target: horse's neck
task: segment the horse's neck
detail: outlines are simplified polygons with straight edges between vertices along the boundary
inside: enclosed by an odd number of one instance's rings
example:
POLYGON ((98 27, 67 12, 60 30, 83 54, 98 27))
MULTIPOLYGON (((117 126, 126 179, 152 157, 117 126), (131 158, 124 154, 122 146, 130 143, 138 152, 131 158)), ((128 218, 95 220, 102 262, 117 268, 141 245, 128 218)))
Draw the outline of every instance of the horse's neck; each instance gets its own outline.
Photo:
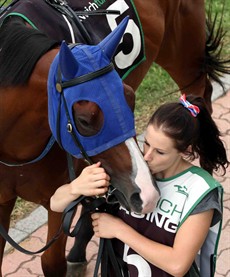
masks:
POLYGON ((58 49, 53 49, 41 57, 37 63, 27 84, 23 86, 5 88, 5 89, 0 88, 0 92, 2 104, 5 108, 1 110, 0 123, 0 141, 3 151, 0 155, 2 158, 6 152, 7 154, 7 158, 11 158, 21 160, 30 160, 33 156, 41 153, 51 134, 51 132, 48 124, 47 87, 47 80, 50 66, 55 56, 58 52, 58 49), (20 150, 24 148, 24 152, 20 150))
POLYGON ((55 57, 58 53, 59 52, 59 48, 54 48, 43 55, 38 61, 34 69, 34 73, 31 76, 31 80, 29 81, 36 82, 36 81, 40 82, 40 80, 36 80, 36 74, 39 74, 39 77, 44 81, 45 79, 46 83, 48 79, 48 75, 50 67, 55 57))

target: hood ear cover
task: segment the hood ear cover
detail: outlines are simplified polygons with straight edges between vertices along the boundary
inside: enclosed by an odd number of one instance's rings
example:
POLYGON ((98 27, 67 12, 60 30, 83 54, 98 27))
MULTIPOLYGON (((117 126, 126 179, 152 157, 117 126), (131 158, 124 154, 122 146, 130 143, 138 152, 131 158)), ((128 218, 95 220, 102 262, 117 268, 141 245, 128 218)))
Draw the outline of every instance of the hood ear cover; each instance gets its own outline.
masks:
MULTIPOLYGON (((117 28, 101 41, 98 45, 106 56, 107 56, 110 61, 111 61, 113 57, 121 39, 125 31, 129 18, 127 17, 123 19, 123 20, 117 27, 117 28)), ((69 48, 65 42, 64 40, 61 45, 59 57, 59 62, 62 74, 67 80, 71 79, 75 77, 78 70, 78 66, 77 61, 69 48)))

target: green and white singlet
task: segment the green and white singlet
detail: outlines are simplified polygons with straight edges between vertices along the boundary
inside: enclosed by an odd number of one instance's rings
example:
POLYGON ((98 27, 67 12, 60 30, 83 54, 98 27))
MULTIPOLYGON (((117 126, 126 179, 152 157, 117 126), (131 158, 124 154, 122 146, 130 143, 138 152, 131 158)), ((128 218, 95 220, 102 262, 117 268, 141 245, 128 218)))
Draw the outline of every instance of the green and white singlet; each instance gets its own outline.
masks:
MULTIPOLYGON (((199 276, 205 277, 210 276, 214 276, 217 248, 221 229, 222 217, 222 202, 223 190, 221 185, 207 172, 200 167, 192 166, 192 167, 173 177, 165 179, 157 180, 157 185, 160 190, 161 196, 156 208, 153 212, 146 214, 140 214, 130 213, 121 206, 117 215, 141 234, 152 240, 168 246, 173 246, 175 236, 177 231, 189 215, 201 212, 206 210, 215 209, 214 216, 212 223, 215 225, 210 227, 208 235, 196 259, 196 265, 199 270, 198 275, 191 274, 194 268, 189 271, 186 276, 199 276), (212 195, 217 195, 216 200, 213 201, 212 195), (206 197, 210 195, 212 197, 206 197)), ((128 246, 117 240, 113 240, 113 245, 116 252, 123 260, 127 265, 131 277, 153 277, 172 276, 149 263, 128 246)))

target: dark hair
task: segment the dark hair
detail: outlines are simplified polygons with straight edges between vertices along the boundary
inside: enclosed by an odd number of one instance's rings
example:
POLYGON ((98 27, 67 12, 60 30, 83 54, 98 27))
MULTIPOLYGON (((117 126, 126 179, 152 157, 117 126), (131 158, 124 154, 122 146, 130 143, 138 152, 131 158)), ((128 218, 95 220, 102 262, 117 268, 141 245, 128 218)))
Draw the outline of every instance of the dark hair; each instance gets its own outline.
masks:
POLYGON ((178 151, 186 154, 190 161, 193 161, 194 159, 199 157, 201 167, 203 168, 212 174, 213 170, 223 169, 225 175, 229 163, 224 145, 220 137, 221 135, 219 130, 211 116, 207 108, 203 98, 190 95, 186 97, 190 103, 199 107, 200 111, 197 117, 193 117, 190 111, 181 104, 182 103, 176 102, 168 103, 164 104, 157 109, 150 119, 148 125, 152 125, 153 124, 159 128, 169 137, 174 140, 175 146, 178 151), (191 149, 187 148, 191 145, 191 149))

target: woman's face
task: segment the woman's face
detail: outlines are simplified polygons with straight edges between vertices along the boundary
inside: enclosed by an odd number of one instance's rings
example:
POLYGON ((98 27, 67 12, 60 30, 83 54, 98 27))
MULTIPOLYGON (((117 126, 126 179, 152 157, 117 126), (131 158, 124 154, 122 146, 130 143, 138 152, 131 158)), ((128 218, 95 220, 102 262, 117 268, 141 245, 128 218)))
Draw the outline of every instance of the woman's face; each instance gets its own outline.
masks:
POLYGON ((174 143, 172 139, 166 136, 162 130, 150 124, 147 128, 145 135, 144 150, 144 158, 148 164, 151 172, 158 178, 168 178, 180 172, 180 166, 183 161, 182 158, 181 153, 174 147, 174 143))

